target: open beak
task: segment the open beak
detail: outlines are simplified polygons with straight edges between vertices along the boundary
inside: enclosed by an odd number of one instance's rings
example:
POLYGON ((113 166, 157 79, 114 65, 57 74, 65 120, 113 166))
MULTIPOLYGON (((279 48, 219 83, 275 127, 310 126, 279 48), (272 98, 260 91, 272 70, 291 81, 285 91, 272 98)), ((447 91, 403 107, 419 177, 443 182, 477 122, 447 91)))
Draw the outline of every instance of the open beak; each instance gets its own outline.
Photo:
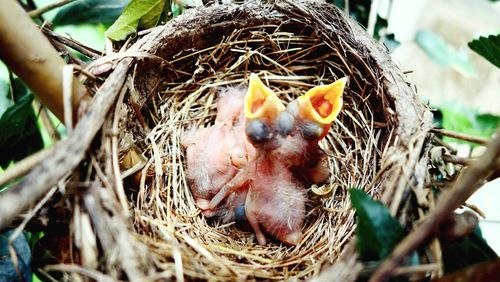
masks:
POLYGON ((275 126, 277 118, 284 112, 286 108, 281 101, 272 90, 265 86, 256 74, 251 74, 248 91, 245 96, 244 103, 244 111, 246 119, 245 131, 248 138, 254 146, 260 147, 266 150, 274 149, 279 146, 279 141, 275 138, 276 134, 275 126))
POLYGON ((298 98, 299 117, 306 120, 312 121, 323 129, 317 138, 323 138, 327 133, 331 124, 339 114, 343 104, 343 94, 348 78, 344 77, 328 85, 317 86, 311 89, 302 96, 298 98))
POLYGON ((252 73, 250 76, 250 79, 248 91, 245 96, 244 105, 245 116, 248 120, 261 119, 268 119, 272 120, 276 118, 280 112, 284 111, 285 107, 280 100, 272 90, 265 86, 256 74, 252 73))

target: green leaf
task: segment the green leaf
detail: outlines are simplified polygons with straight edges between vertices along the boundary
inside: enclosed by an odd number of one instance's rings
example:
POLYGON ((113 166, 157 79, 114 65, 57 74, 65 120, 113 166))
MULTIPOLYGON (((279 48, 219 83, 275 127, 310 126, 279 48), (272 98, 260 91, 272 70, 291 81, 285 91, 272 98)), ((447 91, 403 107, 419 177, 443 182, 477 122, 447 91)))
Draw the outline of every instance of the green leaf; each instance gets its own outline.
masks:
POLYGON ((30 154, 43 148, 43 143, 41 135, 36 123, 36 117, 31 106, 33 99, 33 95, 29 94, 25 85, 17 78, 13 86, 16 99, 18 99, 15 104, 8 108, 3 114, 0 119, 0 167, 6 168, 12 160, 16 161, 21 159, 30 154))
POLYGON ((421 49, 436 63, 444 67, 451 67, 453 68, 462 74, 468 76, 476 75, 476 71, 467 54, 464 50, 460 51, 455 50, 439 35, 431 31, 422 30, 417 32, 415 40, 421 49))
POLYGON ((127 6, 121 16, 116 21, 106 32, 106 36, 113 40, 118 41, 124 40, 129 35, 136 32, 138 28, 143 28, 145 29, 153 27, 157 24, 165 7, 166 0, 132 0, 127 6))
MULTIPOLYGON (((497 127, 500 126, 500 117, 488 114, 480 114, 475 110, 458 105, 452 104, 440 106, 440 110, 442 114, 442 127, 449 130, 456 131, 475 136, 489 138, 493 135, 497 127)), ((450 139, 446 138, 443 140, 453 140, 453 142, 466 143, 468 142, 455 139, 450 139)))
POLYGON ((486 242, 483 238, 479 227, 476 227, 473 233, 472 233, 463 239, 446 244, 443 247, 443 258, 444 270, 446 273, 456 271, 477 263, 496 260, 498 257, 496 254, 486 242))
POLYGON ((105 40, 104 34, 105 32, 105 27, 101 24, 96 25, 94 24, 81 24, 79 25, 71 25, 59 26, 54 29, 55 32, 62 35, 70 37, 86 45, 97 50, 104 50, 105 40))
POLYGON ((129 1, 130 0, 110 0, 106 1, 98 0, 79 0, 62 7, 58 12, 52 21, 54 25, 59 26, 64 25, 87 24, 111 24, 118 18, 129 1))
POLYGON ((381 260, 388 256, 396 245, 404 236, 404 231, 398 220, 392 217, 387 209, 381 202, 373 200, 365 193, 361 190, 353 188, 349 190, 352 205, 355 209, 357 218, 356 237, 356 242, 358 251, 362 260, 367 261, 372 261, 381 260))
POLYGON ((468 43, 468 46, 477 53, 490 62, 499 68, 500 68, 500 34, 495 35, 491 35, 487 37, 482 36, 468 43))
POLYGON ((12 105, 12 101, 9 98, 9 86, 7 82, 3 80, 0 79, 0 116, 12 105))

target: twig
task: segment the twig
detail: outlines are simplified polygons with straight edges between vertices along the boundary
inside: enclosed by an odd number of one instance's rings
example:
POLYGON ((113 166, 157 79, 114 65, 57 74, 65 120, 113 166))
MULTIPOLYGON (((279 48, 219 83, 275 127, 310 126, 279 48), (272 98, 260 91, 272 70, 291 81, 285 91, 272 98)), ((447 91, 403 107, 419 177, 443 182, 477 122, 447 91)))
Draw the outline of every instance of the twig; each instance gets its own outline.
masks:
POLYGON ((63 67, 62 73, 63 82, 62 87, 63 91, 64 121, 68 134, 71 134, 73 127, 73 117, 72 113, 73 111, 71 102, 73 94, 71 84, 72 86, 74 76, 73 73, 73 69, 74 69, 73 65, 67 65, 63 67))
POLYGON ((495 167, 497 160, 500 156, 500 133, 491 142, 488 146, 486 152, 477 160, 472 163, 463 173, 460 179, 459 178, 452 188, 444 192, 440 197, 435 209, 429 215, 424 221, 399 243, 391 255, 382 263, 380 267, 369 280, 371 282, 384 281, 392 275, 395 268, 416 248, 430 236, 431 236, 440 224, 448 219, 449 215, 457 208, 464 203, 466 199, 472 195, 481 186, 475 185, 480 181, 489 175, 495 167))
POLYGON ((32 18, 37 18, 43 14, 56 8, 63 6, 72 2, 76 0, 63 0, 49 4, 48 5, 29 12, 28 15, 32 18))
POLYGON ((30 171, 33 167, 37 165, 43 161, 49 156, 53 154, 53 148, 48 148, 43 150, 42 150, 31 155, 25 158, 20 161, 16 162, 16 165, 12 167, 0 174, 0 186, 8 183, 14 180, 19 177, 24 175, 30 171))
POLYGON ((86 66, 86 63, 85 63, 79 58, 74 54, 70 52, 69 51, 66 47, 67 46, 55 40, 51 39, 50 40, 50 41, 54 47, 60 54, 62 56, 68 56, 69 60, 70 63, 74 63, 79 66, 86 66))
POLYGON ((61 140, 61 136, 53 122, 50 117, 48 109, 37 99, 34 101, 35 109, 40 112, 40 119, 44 127, 51 139, 52 143, 54 143, 60 140, 61 140))
POLYGON ((90 269, 84 268, 78 265, 64 264, 57 264, 55 265, 49 265, 44 268, 45 271, 49 272, 54 271, 65 272, 74 273, 78 273, 92 279, 92 280, 99 281, 115 281, 114 279, 97 271, 90 269))
POLYGON ((97 234, 103 247, 105 255, 109 257, 115 255, 115 259, 119 260, 122 268, 130 281, 143 281, 146 273, 150 265, 148 254, 143 245, 134 238, 129 229, 127 219, 123 216, 115 211, 106 210, 102 203, 106 201, 108 205, 119 205, 115 198, 110 195, 104 195, 107 192, 99 191, 98 183, 90 187, 85 193, 83 198, 85 206, 88 211, 94 227, 98 230, 97 234))
POLYGON ((76 72, 80 72, 80 73, 88 78, 93 79, 91 80, 96 80, 97 78, 96 76, 85 69, 84 69, 77 65, 75 65, 75 70, 76 72))
POLYGON ((398 275, 403 275, 417 273, 423 273, 439 271, 441 267, 439 264, 435 263, 434 264, 418 265, 415 266, 399 267, 395 269, 394 274, 395 275, 400 276, 398 275))
POLYGON ((450 155, 443 155, 442 158, 444 162, 449 162, 455 164, 459 164, 464 166, 468 166, 473 160, 474 159, 459 157, 460 156, 450 155))
POLYGON ((482 138, 468 135, 452 131, 444 129, 433 128, 432 130, 431 128, 431 132, 453 138, 483 145, 487 145, 489 140, 482 138))
POLYGON ((26 176, 22 182, 14 185, 0 196, 0 231, 4 228, 20 213, 35 202, 51 188, 62 177, 77 166, 83 158, 87 149, 103 123, 106 115, 113 104, 124 83, 125 75, 133 59, 124 59, 117 66, 115 70, 109 77, 96 94, 92 105, 82 118, 76 125, 72 134, 67 139, 56 144, 50 150, 52 156, 44 160, 40 165, 36 167, 26 176))
MULTIPOLYGON (((111 146, 112 169, 115 182, 114 190, 117 195, 119 202, 121 206, 123 215, 126 217, 130 216, 128 203, 126 194, 123 185, 122 179, 120 175, 120 169, 118 156, 119 152, 118 146, 119 142, 117 134, 113 134, 111 138, 111 146)), ((120 112, 122 109, 123 103, 123 99, 127 90, 126 85, 122 90, 120 94, 115 107, 112 125, 112 132, 119 132, 119 128, 120 112)))
POLYGON ((477 206, 472 204, 464 203, 463 206, 468 208, 475 212, 478 215, 482 218, 482 222, 486 217, 486 216, 482 210, 477 207, 477 206))
POLYGON ((433 141, 434 141, 440 146, 444 147, 449 150, 452 154, 456 154, 457 152, 457 150, 451 146, 450 145, 439 138, 437 136, 433 135, 433 141))
POLYGON ((432 181, 434 182, 429 182, 425 184, 426 189, 427 188, 431 188, 434 187, 441 188, 449 186, 450 184, 449 182, 441 181, 432 181))
POLYGON ((92 59, 95 59, 102 56, 102 52, 99 51, 85 45, 73 39, 62 36, 54 32, 50 29, 46 27, 44 27, 41 29, 44 34, 52 39, 61 43, 75 50, 92 59))

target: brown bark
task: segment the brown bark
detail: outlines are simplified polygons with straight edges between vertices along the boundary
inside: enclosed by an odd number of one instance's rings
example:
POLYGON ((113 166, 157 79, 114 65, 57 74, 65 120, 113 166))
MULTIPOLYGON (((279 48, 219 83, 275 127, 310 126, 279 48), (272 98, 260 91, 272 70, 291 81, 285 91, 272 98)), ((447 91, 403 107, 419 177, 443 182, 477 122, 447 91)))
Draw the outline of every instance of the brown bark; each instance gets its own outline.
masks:
POLYGON ((68 172, 74 169, 85 156, 85 152, 94 138, 96 133, 100 129, 109 110, 114 104, 115 100, 123 86, 129 66, 133 59, 124 59, 119 63, 114 71, 109 77, 96 94, 93 103, 89 109, 76 125, 72 133, 66 140, 57 143, 52 147, 48 149, 48 153, 51 157, 47 158, 27 174, 23 180, 9 188, 7 191, 3 192, 0 198, 0 230, 6 227, 18 215, 34 203, 52 187, 68 172))
MULTIPOLYGON (((2 19, 2 24, 0 24, 0 57, 12 71, 22 79, 29 87, 60 120, 64 120, 62 87, 63 81, 62 69, 66 64, 55 49, 52 46, 49 41, 35 25, 31 19, 15 1, 11 0, 2 1, 2 7, 0 10, 0 19, 2 19)), ((77 79, 73 79, 72 100, 73 109, 76 109, 81 99, 86 95, 87 91, 81 82, 77 79)))

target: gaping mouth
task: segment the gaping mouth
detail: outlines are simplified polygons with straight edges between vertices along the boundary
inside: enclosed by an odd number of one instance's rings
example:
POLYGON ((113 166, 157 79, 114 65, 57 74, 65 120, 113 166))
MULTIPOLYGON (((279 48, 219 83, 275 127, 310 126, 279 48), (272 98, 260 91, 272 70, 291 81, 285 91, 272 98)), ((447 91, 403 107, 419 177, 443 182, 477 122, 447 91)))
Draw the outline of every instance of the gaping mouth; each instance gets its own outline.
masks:
POLYGON ((273 91, 264 85, 257 75, 252 73, 250 79, 248 91, 245 96, 244 107, 245 113, 245 117, 250 120, 261 118, 265 118, 274 119, 281 112, 285 110, 285 107, 273 91))
POLYGON ((311 89, 305 94, 298 99, 301 117, 309 119, 323 125, 331 124, 337 117, 342 107, 343 102, 342 98, 345 86, 347 82, 347 77, 344 77, 331 84, 327 85, 318 86, 311 89))

